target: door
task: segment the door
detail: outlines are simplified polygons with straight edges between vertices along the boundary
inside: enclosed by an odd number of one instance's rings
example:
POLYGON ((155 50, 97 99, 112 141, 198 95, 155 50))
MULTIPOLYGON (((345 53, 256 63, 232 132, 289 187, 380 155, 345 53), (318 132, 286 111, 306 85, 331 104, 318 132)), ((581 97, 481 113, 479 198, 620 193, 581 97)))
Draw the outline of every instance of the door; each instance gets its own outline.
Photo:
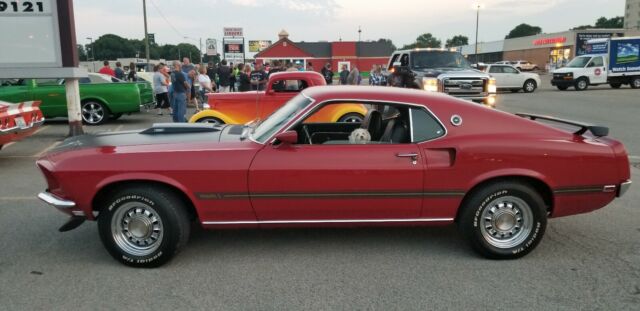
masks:
POLYGON ((591 62, 587 65, 587 69, 589 73, 591 82, 593 84, 597 84, 606 83, 607 79, 607 69, 604 64, 603 56, 592 57, 591 62))
POLYGON ((40 107, 45 117, 64 117, 68 116, 66 99, 65 86, 55 79, 38 79, 35 83, 36 86, 31 89, 31 96, 33 100, 41 100, 42 102, 40 107))
POLYGON ((507 82, 508 87, 518 88, 523 86, 524 82, 525 81, 520 81, 522 80, 522 76, 520 72, 516 68, 509 66, 504 66, 503 69, 503 73, 507 82))
POLYGON ((489 69, 489 74, 496 80, 496 84, 498 88, 506 88, 510 86, 509 84, 509 80, 507 75, 505 75, 503 69, 506 66, 498 66, 492 65, 489 69))
POLYGON ((259 221, 320 221, 381 220, 413 219, 419 217, 421 212, 424 162, 416 144, 318 145, 266 145, 256 156, 249 171, 249 189, 253 206, 259 221))

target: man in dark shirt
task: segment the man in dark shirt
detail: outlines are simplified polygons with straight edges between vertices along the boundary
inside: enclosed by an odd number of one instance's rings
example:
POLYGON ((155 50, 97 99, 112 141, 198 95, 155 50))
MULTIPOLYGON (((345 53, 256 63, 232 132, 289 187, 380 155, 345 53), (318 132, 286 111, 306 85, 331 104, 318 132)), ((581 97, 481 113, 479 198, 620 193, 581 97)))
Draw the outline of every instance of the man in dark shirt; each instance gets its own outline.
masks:
POLYGON ((334 74, 332 70, 331 69, 331 65, 332 64, 328 63, 322 68, 321 72, 327 84, 329 85, 333 83, 333 78, 334 74))
POLYGON ((173 122, 186 122, 185 115, 186 115, 187 97, 187 92, 190 92, 191 87, 186 78, 182 70, 182 67, 179 61, 174 61, 173 66, 174 70, 171 75, 171 80, 172 84, 173 92, 171 103, 173 114, 172 112, 173 122))
MULTIPOLYGON (((209 62, 207 68, 207 75, 210 79, 211 81, 216 83, 217 86, 216 74, 217 76, 217 69, 213 62, 209 62)), ((215 92, 215 89, 214 90, 215 92)))
POLYGON ((116 62, 116 69, 114 70, 115 76, 117 79, 124 80, 125 76, 125 73, 123 69, 122 70, 122 66, 121 62, 116 62))
POLYGON ((340 84, 343 85, 347 85, 347 79, 349 75, 350 71, 348 70, 347 65, 343 65, 342 67, 342 71, 340 73, 340 84))
POLYGON ((267 82, 268 77, 267 73, 263 70, 263 67, 261 63, 256 63, 255 68, 251 73, 250 78, 251 76, 251 89, 254 90, 260 90, 258 91, 264 90, 267 82))
POLYGON ((219 80, 218 84, 219 86, 219 92, 224 93, 229 92, 230 90, 230 77, 232 72, 230 67, 228 65, 227 67, 227 62, 226 60, 222 60, 221 64, 218 68, 217 73, 219 80))
MULTIPOLYGON (((271 77, 272 74, 279 72, 283 72, 284 70, 281 65, 280 61, 276 60, 273 62, 273 66, 271 69, 268 73, 268 77, 271 77)), ((279 80, 279 81, 273 84, 272 88, 277 91, 281 91, 285 89, 285 81, 283 80, 279 80)))

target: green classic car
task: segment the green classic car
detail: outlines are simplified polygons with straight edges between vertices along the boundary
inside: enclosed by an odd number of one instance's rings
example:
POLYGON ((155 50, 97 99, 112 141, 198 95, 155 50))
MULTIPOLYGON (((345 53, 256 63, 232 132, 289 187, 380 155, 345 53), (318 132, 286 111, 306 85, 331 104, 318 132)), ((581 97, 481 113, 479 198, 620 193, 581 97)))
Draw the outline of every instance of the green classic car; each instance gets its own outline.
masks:
MULTIPOLYGON (((82 109, 82 117, 84 122, 89 125, 99 125, 110 119, 117 119, 123 115, 140 111, 140 107, 154 102, 153 89, 149 82, 126 83, 107 76, 91 73, 89 77, 80 79, 80 94, 82 109)), ((3 80, 0 87, 0 100, 15 102, 38 100, 42 101, 41 108, 45 118, 62 117, 68 117, 64 83, 64 79, 15 79, 13 80, 3 80)))

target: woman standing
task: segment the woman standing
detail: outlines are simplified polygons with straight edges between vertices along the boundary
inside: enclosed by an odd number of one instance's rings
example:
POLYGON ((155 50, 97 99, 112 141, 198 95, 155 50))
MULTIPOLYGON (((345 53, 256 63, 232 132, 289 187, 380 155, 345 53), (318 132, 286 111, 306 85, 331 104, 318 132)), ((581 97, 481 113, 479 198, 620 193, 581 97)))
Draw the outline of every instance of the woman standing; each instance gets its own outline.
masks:
POLYGON ((242 71, 239 76, 239 92, 245 92, 250 91, 251 87, 251 72, 252 70, 250 65, 245 65, 243 70, 242 71))
POLYGON ((169 109, 170 106, 168 92, 168 77, 167 68, 164 64, 160 64, 154 67, 153 84, 153 88, 156 99, 156 107, 158 110, 158 115, 161 116, 163 115, 163 109, 169 109))
MULTIPOLYGON (((216 83, 212 81, 207 74, 207 70, 204 66, 199 69, 199 74, 197 77, 199 84, 198 96, 199 100, 197 100, 203 104, 207 102, 207 98, 205 94, 213 92, 213 86, 216 83)), ((200 110, 198 106, 196 106, 196 110, 200 110)))
POLYGON ((137 80, 137 71, 135 63, 131 62, 129 66, 129 72, 127 76, 127 81, 132 82, 138 81, 137 80))
POLYGON ((370 85, 379 86, 388 84, 387 83, 386 78, 382 73, 381 66, 377 65, 373 65, 373 67, 370 73, 369 82, 370 85))

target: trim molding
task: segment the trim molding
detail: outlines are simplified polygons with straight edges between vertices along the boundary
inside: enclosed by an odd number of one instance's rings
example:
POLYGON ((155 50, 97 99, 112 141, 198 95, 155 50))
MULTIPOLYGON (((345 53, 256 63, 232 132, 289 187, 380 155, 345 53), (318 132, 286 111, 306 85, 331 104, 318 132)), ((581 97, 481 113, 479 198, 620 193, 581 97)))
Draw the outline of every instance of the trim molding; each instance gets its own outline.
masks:
POLYGON ((613 192, 611 191, 606 189, 610 186, 604 185, 599 185, 597 186, 590 186, 574 187, 560 188, 553 190, 553 193, 558 195, 565 194, 570 194, 591 193, 600 193, 613 192))
POLYGON ((451 190, 445 190, 441 191, 417 192, 356 192, 334 193, 256 193, 252 194, 246 193, 209 193, 199 192, 194 195, 201 200, 218 200, 241 199, 322 199, 343 198, 347 199, 362 198, 414 198, 427 197, 431 198, 444 197, 461 197, 465 195, 465 191, 451 190))
POLYGON ((449 222, 454 220, 454 218, 411 218, 409 219, 368 219, 324 220, 282 220, 260 221, 206 221, 201 223, 204 225, 232 225, 255 224, 312 224, 335 223, 397 223, 420 222, 449 222))

